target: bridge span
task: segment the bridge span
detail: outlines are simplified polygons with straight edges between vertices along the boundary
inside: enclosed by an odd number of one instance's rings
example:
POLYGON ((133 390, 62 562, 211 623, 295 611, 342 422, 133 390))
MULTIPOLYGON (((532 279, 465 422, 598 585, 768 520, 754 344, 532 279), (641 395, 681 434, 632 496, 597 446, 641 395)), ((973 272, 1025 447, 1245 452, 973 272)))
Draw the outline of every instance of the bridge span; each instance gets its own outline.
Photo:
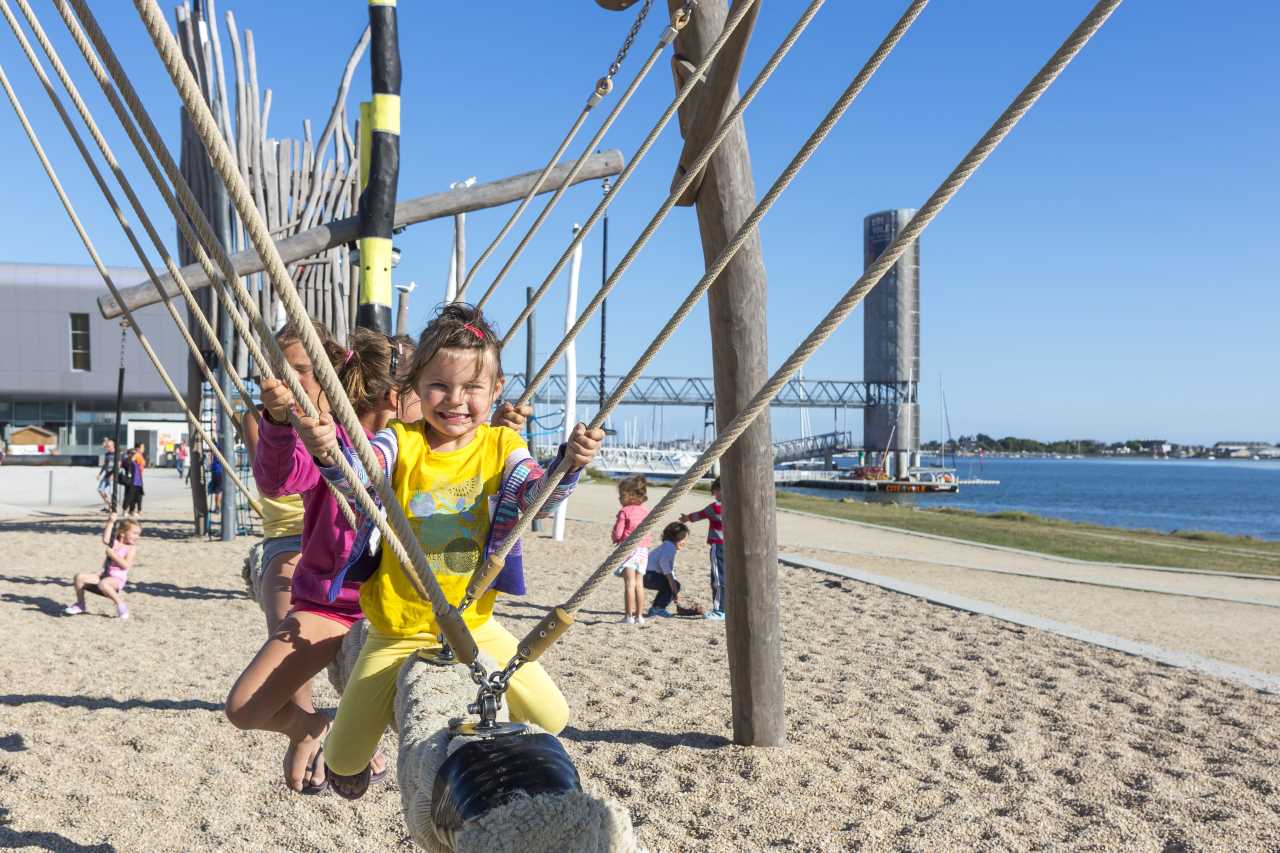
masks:
MULTIPOLYGON (((917 383, 810 379, 790 380, 773 402, 773 407, 806 408, 865 408, 887 405, 899 405, 917 402, 917 383)), ((621 402, 626 405, 714 407, 714 380, 708 377, 679 377, 647 376, 641 378, 628 392, 621 402)), ((552 375, 538 392, 535 403, 562 406, 565 402, 566 382, 564 375, 552 375)), ((600 405, 600 377, 583 375, 577 381, 576 398, 579 404, 600 405)), ((503 396, 513 400, 524 391, 525 376, 518 374, 508 376, 503 396)), ((618 387, 622 377, 605 375, 605 397, 618 387)))

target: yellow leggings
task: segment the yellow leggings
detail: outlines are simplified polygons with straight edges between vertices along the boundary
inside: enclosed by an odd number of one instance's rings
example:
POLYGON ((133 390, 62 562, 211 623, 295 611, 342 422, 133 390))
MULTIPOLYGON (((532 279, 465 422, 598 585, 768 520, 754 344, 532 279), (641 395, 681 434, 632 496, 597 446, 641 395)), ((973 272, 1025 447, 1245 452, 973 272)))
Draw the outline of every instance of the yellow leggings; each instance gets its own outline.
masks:
MULTIPOLYGON (((435 634, 419 634, 406 637, 387 636, 371 629, 341 699, 337 714, 324 746, 325 763, 337 774, 356 775, 369 764, 384 730, 393 721, 396 683, 401 664, 407 657, 420 649, 436 649, 439 645, 435 634)), ((555 683, 538 663, 525 663, 511 679, 505 698, 512 720, 533 723, 553 734, 558 734, 568 722, 568 704, 555 683)), ((480 649, 503 665, 516 653, 517 639, 492 618, 470 629, 480 649)), ((465 708, 459 708, 458 716, 465 715, 465 708)))

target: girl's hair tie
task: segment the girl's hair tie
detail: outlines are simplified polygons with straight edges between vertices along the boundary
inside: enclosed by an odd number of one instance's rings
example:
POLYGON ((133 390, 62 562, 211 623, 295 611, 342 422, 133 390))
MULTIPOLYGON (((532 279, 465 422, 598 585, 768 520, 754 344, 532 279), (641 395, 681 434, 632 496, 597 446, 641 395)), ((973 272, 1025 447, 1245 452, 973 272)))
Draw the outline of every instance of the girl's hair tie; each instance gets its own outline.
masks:
POLYGON ((479 340, 484 341, 485 337, 484 332, 476 326, 470 323, 466 323, 462 327, 469 331, 479 340))
POLYGON ((347 349, 345 355, 343 362, 343 368, 350 363, 354 356, 354 350, 347 349))

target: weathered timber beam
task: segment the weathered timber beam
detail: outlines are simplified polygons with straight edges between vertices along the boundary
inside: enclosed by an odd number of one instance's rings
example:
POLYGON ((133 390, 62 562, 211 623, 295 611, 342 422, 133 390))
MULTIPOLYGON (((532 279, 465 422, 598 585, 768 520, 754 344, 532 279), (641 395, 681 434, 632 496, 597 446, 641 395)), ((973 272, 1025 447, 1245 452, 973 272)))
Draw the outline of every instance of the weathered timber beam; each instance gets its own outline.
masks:
MULTIPOLYGON (((540 171, 534 171, 497 181, 418 197, 399 203, 395 210, 394 224, 397 229, 410 225, 463 213, 500 206, 523 198, 536 181, 540 171)), ((320 225, 276 242, 284 262, 291 263, 356 240, 358 236, 359 217, 349 217, 320 225)), ((620 174, 624 166, 622 153, 615 149, 591 156, 573 182, 577 184, 620 174)), ((150 282, 121 289, 121 294, 131 311, 159 302, 162 298, 150 282)), ((262 271, 264 266, 256 251, 251 248, 231 256, 236 270, 242 276, 262 271)), ((190 265, 180 270, 192 290, 209 286, 209 280, 198 265, 190 265)), ((552 171, 538 193, 553 192, 563 184, 572 165, 563 165, 552 171)), ((101 316, 111 320, 122 313, 115 299, 108 295, 98 299, 101 316)), ((167 293, 180 294, 168 275, 158 279, 167 293)))
MULTIPOLYGON (((694 91, 688 104, 693 105, 680 113, 681 128, 684 144, 671 185, 673 189, 687 173, 687 164, 692 164, 705 149, 714 132, 739 99, 737 84, 740 71, 761 4, 756 3, 732 34, 709 71, 705 85, 694 91)), ((677 201, 678 206, 691 206, 697 197, 703 181, 701 176, 694 180, 677 201)), ((676 76, 677 89, 683 84, 682 65, 686 60, 677 53, 673 58, 673 72, 676 76)))

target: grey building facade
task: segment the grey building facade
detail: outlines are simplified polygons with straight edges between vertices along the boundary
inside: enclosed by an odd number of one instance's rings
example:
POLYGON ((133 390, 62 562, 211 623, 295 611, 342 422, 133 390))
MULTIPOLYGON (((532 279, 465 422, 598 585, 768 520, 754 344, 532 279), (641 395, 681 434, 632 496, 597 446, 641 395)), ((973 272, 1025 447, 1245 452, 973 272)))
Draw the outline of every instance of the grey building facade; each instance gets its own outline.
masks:
MULTIPOLYGON (((122 331, 119 321, 102 319, 95 299, 106 290, 100 275, 93 266, 0 263, 0 431, 35 424, 59 434, 60 453, 94 452, 102 438, 112 434, 122 331)), ((125 385, 124 410, 128 418, 152 421, 183 421, 180 411, 131 331, 124 342, 125 385)), ((187 348, 162 304, 136 312, 139 324, 180 391, 187 387, 187 348)), ((117 286, 134 285, 146 277, 140 268, 112 268, 108 270, 117 286)))
MULTIPOLYGON (((885 275, 864 301, 864 381, 917 383, 920 378, 919 246, 918 239, 885 275)), ((890 474, 901 475, 919 457, 919 402, 870 406, 863 410, 863 445, 869 451, 880 453, 889 450, 890 474)), ((915 213, 915 209, 900 209, 874 213, 863 218, 864 270, 883 252, 915 213)))

